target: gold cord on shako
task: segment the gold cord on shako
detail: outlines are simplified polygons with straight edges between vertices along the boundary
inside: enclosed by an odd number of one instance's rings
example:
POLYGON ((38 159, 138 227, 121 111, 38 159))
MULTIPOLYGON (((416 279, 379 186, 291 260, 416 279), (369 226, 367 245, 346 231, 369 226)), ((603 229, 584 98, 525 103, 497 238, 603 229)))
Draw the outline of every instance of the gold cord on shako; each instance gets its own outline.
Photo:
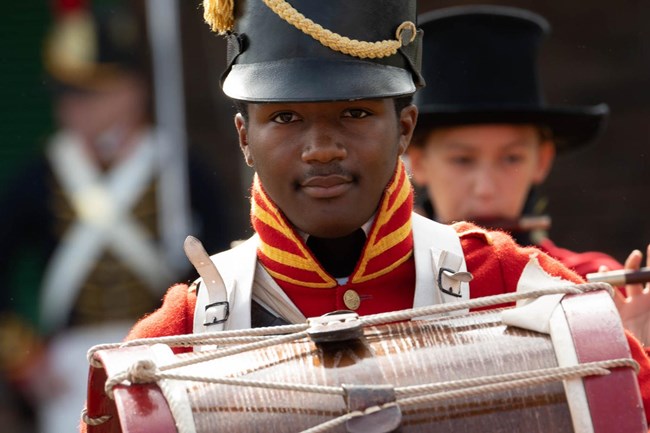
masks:
MULTIPOLYGON (((285 21, 325 46, 335 51, 362 59, 369 58, 382 58, 394 55, 401 46, 406 46, 416 39, 416 25, 410 21, 405 21, 396 28, 395 40, 386 40, 373 42, 361 41, 343 36, 324 28, 303 15, 284 0, 262 0, 273 12, 285 21)), ((233 30, 234 24, 234 0, 204 0, 204 18, 214 32, 225 34, 233 30)))

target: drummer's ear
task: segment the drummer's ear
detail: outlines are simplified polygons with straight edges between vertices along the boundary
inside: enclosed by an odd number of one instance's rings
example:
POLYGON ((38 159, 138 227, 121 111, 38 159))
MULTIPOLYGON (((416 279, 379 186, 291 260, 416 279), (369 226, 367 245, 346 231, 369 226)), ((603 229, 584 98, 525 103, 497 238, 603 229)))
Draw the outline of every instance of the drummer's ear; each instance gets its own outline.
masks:
POLYGON ((414 103, 403 108, 399 114, 398 112, 399 118, 400 133, 399 154, 401 155, 405 153, 411 141, 415 128, 417 122, 418 110, 414 103))
POLYGON ((241 113, 237 113, 234 120, 236 129, 238 134, 239 144, 245 158, 246 164, 250 167, 254 167, 254 162, 248 145, 248 141, 246 123, 244 117, 241 113))
POLYGON ((554 142, 551 140, 545 140, 540 143, 539 148, 537 166, 534 178, 534 184, 542 184, 550 172, 556 153, 556 148, 554 142))

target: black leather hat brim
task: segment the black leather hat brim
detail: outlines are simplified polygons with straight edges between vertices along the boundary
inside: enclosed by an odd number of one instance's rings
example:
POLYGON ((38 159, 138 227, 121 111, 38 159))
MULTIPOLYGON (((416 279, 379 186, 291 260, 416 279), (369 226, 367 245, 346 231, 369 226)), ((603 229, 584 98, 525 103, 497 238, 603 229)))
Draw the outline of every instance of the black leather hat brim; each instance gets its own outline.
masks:
POLYGON ((251 102, 313 102, 389 98, 413 94, 416 89, 410 72, 402 68, 357 60, 349 61, 322 59, 295 58, 269 62, 246 64, 235 64, 228 73, 222 85, 224 93, 231 98, 251 102))
POLYGON ((532 107, 484 107, 480 109, 463 107, 421 106, 419 110, 417 128, 421 130, 425 128, 471 124, 507 123, 518 124, 530 123, 545 126, 551 129, 558 152, 574 149, 595 140, 604 130, 609 110, 607 104, 599 104, 594 106, 582 107, 532 107))

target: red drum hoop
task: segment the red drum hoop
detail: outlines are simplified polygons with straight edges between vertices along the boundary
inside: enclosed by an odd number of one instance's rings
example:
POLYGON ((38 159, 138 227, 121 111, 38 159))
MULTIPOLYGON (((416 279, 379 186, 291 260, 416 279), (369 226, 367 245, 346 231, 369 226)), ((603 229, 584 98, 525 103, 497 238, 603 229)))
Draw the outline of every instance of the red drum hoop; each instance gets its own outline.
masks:
MULTIPOLYGON (((353 341, 315 344, 307 339, 242 353, 176 370, 194 374, 208 371, 220 376, 279 383, 306 384, 335 387, 345 384, 370 389, 360 397, 387 387, 399 393, 418 385, 539 370, 577 362, 582 363, 632 358, 620 320, 609 294, 601 291, 565 296, 555 315, 552 336, 507 326, 501 322, 499 309, 437 319, 395 323, 365 328, 363 338, 353 341)), ((114 403, 96 391, 104 385, 106 377, 123 371, 137 359, 154 356, 157 362, 170 354, 160 357, 161 349, 147 346, 96 352, 96 358, 105 368, 91 368, 88 413, 112 414, 119 422, 114 419, 88 430, 94 432, 181 432, 251 431, 282 432, 302 431, 347 414, 353 397, 306 392, 172 380, 162 381, 165 385, 117 385, 114 389, 114 403), (189 413, 191 428, 187 427, 187 419, 173 414, 189 413)), ((400 407, 400 399, 383 407, 401 408, 401 432, 437 431, 470 432, 550 432, 648 432, 635 371, 630 368, 614 368, 609 375, 566 380, 433 401, 417 401, 400 407)), ((322 431, 342 432, 359 430, 349 423, 322 431)), ((175 355, 176 360, 191 357, 195 354, 175 355)))

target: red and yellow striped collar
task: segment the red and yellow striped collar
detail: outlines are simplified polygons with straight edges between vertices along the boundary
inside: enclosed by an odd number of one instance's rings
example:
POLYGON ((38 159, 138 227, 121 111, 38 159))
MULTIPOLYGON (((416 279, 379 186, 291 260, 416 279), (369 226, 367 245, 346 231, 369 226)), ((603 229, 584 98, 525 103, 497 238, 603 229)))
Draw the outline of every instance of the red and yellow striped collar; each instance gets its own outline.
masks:
MULTIPOLYGON (((325 271, 306 245, 304 240, 263 189, 259 178, 255 175, 252 190, 251 221, 261 240, 258 250, 258 257, 269 274, 279 283, 285 282, 291 284, 311 288, 332 288, 337 286, 337 281, 325 271)), ((413 204, 413 191, 403 163, 399 161, 394 175, 387 187, 370 230, 361 256, 349 280, 353 284, 368 281, 389 273, 411 257, 413 246, 411 215, 413 204)))

